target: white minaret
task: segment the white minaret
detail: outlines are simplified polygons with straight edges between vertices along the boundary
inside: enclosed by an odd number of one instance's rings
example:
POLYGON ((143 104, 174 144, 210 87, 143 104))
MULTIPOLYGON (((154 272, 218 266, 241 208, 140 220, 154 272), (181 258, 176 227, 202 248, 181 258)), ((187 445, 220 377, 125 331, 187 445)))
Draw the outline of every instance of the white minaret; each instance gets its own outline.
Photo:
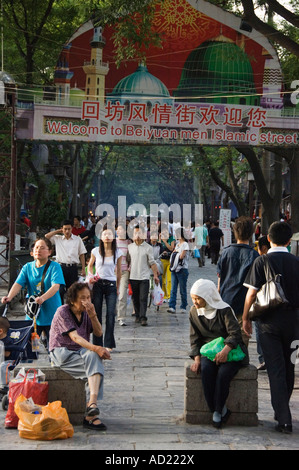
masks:
POLYGON ((90 43, 91 47, 91 58, 90 62, 84 62, 83 70, 86 74, 86 84, 85 89, 86 99, 88 100, 95 101, 93 100, 99 101, 103 106, 105 103, 105 77, 109 70, 109 64, 102 61, 103 55, 103 49, 105 45, 105 40, 102 34, 102 27, 94 28, 94 34, 92 39, 90 43))

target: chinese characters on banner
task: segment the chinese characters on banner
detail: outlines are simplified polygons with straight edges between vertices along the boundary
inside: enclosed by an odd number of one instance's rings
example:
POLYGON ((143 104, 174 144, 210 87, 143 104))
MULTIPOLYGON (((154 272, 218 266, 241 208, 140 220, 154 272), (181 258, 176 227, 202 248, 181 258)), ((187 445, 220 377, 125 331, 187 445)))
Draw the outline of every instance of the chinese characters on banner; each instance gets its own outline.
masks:
POLYGON ((104 106, 98 101, 87 101, 82 101, 82 107, 74 108, 72 118, 62 113, 61 108, 51 107, 51 113, 44 110, 41 116, 37 106, 35 111, 34 139, 47 139, 76 140, 107 143, 111 142, 141 144, 145 143, 156 144, 182 144, 231 145, 293 145, 297 144, 297 133, 287 129, 271 129, 271 119, 267 115, 267 110, 255 106, 223 104, 191 103, 156 104, 151 107, 144 103, 130 102, 125 105, 118 102, 107 101, 104 106))
MULTIPOLYGON (((128 116, 125 115, 126 107, 118 102, 114 103, 108 102, 105 108, 104 118, 112 122, 116 121, 120 122, 124 121, 131 122, 138 120, 142 121, 146 123, 151 119, 152 125, 168 125, 172 123, 177 126, 185 124, 192 126, 198 118, 197 124, 206 126, 213 125, 227 125, 235 127, 244 127, 243 107, 231 107, 225 106, 222 114, 220 108, 214 105, 202 106, 195 106, 188 104, 180 104, 174 108, 170 105, 166 104, 159 105, 155 104, 152 109, 150 115, 148 116, 146 103, 130 103, 128 116)), ((254 127, 258 128, 266 126, 266 110, 258 108, 250 107, 248 111, 247 127, 254 127)), ((82 113, 81 117, 83 120, 90 118, 99 119, 100 106, 99 102, 84 101, 82 105, 82 113)))

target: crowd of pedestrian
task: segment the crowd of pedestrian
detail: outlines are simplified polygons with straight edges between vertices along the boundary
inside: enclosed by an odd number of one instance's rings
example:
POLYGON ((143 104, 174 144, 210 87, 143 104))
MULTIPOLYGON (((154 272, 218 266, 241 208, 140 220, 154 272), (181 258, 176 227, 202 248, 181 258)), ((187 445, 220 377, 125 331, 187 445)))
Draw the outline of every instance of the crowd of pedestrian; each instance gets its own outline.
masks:
POLYGON ((239 217, 233 224, 232 233, 234 242, 223 248, 224 235, 217 222, 207 222, 202 226, 184 228, 180 225, 164 224, 157 220, 150 225, 145 221, 118 220, 114 228, 107 218, 99 221, 94 218, 83 220, 77 216, 73 221, 65 220, 60 228, 52 230, 43 237, 36 240, 32 248, 33 261, 25 265, 2 303, 10 302, 22 288, 27 287, 29 295, 33 295, 41 310, 36 321, 38 334, 45 333, 52 362, 77 378, 84 378, 88 384, 86 414, 83 425, 94 430, 105 430, 106 426, 100 421, 97 401, 103 394, 104 359, 110 359, 110 354, 116 346, 114 334, 115 318, 121 326, 126 326, 128 301, 131 294, 136 325, 148 326, 147 309, 151 276, 154 283, 162 287, 165 302, 169 302, 167 313, 176 314, 178 290, 180 294, 180 313, 187 313, 187 283, 190 257, 197 253, 199 272, 204 272, 207 258, 217 266, 218 285, 199 276, 190 293, 193 304, 189 314, 192 367, 194 373, 201 373, 205 397, 213 416, 213 425, 219 427, 229 419, 230 411, 226 406, 230 382, 241 366, 248 363, 248 342, 253 330, 249 312, 259 290, 266 282, 263 260, 266 255, 276 275, 280 275, 282 287, 289 302, 255 322, 257 345, 261 369, 268 370, 272 404, 278 424, 276 430, 283 432, 292 432, 292 422, 289 404, 294 385, 294 363, 290 360, 292 342, 299 338, 299 259, 287 250, 293 232, 287 222, 278 222, 271 225, 266 236, 260 232, 256 247, 252 242, 252 235, 257 233, 257 227, 249 217, 239 217), (211 363, 201 352, 201 347, 222 336, 225 344, 211 363), (244 354, 237 360, 229 360, 229 354, 239 346, 244 354), (102 326, 103 302, 106 306, 105 333, 102 326), (55 249, 55 261, 51 260, 55 249))

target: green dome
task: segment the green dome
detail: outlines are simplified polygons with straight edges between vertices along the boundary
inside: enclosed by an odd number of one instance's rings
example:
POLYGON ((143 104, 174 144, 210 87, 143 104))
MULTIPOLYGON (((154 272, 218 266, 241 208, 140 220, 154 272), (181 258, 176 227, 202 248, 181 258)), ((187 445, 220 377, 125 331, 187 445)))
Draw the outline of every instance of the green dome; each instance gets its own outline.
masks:
POLYGON ((76 87, 70 89, 70 93, 69 102, 70 106, 80 106, 82 105, 82 101, 85 100, 85 91, 76 87))
POLYGON ((120 80, 113 90, 114 91, 107 96, 110 98, 117 99, 121 101, 131 100, 134 99, 135 101, 144 100, 149 100, 159 102, 167 100, 172 101, 167 87, 157 78, 150 73, 145 65, 139 65, 136 71, 120 80))
POLYGON ((204 42, 190 53, 185 63, 182 73, 179 85, 174 94, 177 98, 187 102, 192 101, 209 102, 258 105, 256 93, 252 68, 248 57, 244 51, 234 43, 220 35, 216 40, 204 42))

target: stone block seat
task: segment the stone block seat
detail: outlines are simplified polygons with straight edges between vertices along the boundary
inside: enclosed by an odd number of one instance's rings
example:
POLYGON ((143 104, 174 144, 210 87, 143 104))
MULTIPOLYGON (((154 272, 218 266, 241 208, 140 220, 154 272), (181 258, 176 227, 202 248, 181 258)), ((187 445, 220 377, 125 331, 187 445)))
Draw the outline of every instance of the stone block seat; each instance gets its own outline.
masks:
MULTIPOLYGON (((258 425, 258 419, 257 415, 258 409, 258 384, 257 377, 258 373, 256 367, 252 365, 248 365, 241 368, 231 382, 229 396, 227 402, 227 406, 232 413, 228 421, 228 425, 253 426, 258 425)), ((189 369, 193 361, 186 361, 185 366, 184 405, 184 418, 187 423, 194 424, 212 424, 212 414, 209 409, 204 396, 200 372, 198 375, 189 369)))
MULTIPOLYGON (((61 401, 63 406, 67 411, 71 424, 75 425, 82 424, 86 407, 85 382, 80 379, 76 379, 58 367, 53 367, 50 363, 45 365, 36 363, 36 367, 33 363, 30 367, 25 367, 26 372, 30 369, 40 369, 45 375, 45 380, 49 383, 48 402, 61 401)), ((17 374, 19 369, 25 365, 21 364, 15 368, 14 373, 15 377, 17 374)))

